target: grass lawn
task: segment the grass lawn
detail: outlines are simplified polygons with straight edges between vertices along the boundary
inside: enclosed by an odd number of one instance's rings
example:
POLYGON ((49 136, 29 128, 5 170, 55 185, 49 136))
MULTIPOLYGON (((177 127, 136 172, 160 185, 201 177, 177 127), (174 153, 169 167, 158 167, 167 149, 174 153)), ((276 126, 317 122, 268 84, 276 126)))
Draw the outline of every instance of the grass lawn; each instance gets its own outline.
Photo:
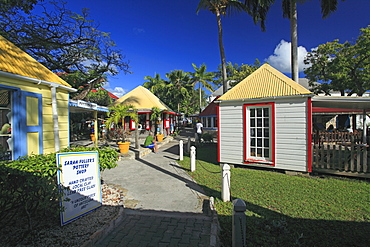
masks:
MULTIPOLYGON (((333 177, 313 177, 291 176, 269 170, 265 170, 237 168, 231 168, 231 194, 233 199, 238 198, 243 199, 247 206, 247 246, 370 246, 370 181, 333 177)), ((184 160, 178 163, 185 168, 198 184, 202 186, 208 196, 214 196, 221 227, 221 240, 225 246, 231 246, 232 202, 223 203, 221 199, 221 170, 217 162, 217 150, 215 145, 207 145, 197 149, 197 158, 196 169, 195 173, 190 173, 190 158, 184 155, 184 160)))

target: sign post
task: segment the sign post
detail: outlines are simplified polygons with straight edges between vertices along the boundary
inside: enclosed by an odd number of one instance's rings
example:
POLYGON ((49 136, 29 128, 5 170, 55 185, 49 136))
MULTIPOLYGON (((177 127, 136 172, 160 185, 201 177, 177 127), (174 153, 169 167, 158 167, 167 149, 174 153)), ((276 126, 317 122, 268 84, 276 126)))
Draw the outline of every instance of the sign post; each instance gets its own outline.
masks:
POLYGON ((86 152, 57 153, 57 166, 61 168, 58 172, 58 183, 61 187, 64 193, 61 203, 63 209, 60 215, 61 217, 61 225, 64 225, 98 208, 102 205, 102 198, 100 176, 100 169, 98 159, 98 151, 88 151, 86 152))

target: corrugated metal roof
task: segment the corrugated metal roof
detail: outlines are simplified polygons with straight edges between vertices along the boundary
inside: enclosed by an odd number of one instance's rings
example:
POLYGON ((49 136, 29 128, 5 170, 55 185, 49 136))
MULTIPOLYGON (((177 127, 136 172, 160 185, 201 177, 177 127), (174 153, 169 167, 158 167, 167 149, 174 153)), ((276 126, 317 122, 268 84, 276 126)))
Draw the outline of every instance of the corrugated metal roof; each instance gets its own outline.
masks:
POLYGON ((250 99, 254 99, 263 98, 284 96, 303 95, 310 95, 313 93, 308 90, 283 74, 268 64, 264 64, 258 69, 235 86, 218 99, 218 100, 222 101, 227 100, 250 99))
POLYGON ((146 88, 142 86, 139 86, 134 89, 123 96, 114 102, 113 105, 121 104, 128 105, 132 105, 138 110, 150 110, 154 107, 157 107, 161 110, 166 110, 173 111, 157 97, 151 92, 146 88))
POLYGON ((57 83, 61 84, 65 86, 71 87, 69 84, 54 73, 48 69, 25 52, 20 49, 12 43, 0 35, 0 71, 6 72, 36 79, 40 79, 44 81, 57 83))

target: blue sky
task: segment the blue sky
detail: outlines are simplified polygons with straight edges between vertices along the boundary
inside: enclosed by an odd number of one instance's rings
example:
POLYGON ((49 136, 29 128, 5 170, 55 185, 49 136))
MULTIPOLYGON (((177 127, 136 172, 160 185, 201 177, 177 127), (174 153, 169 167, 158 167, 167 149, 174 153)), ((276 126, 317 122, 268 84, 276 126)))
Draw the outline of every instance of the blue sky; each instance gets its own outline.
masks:
MULTIPOLYGON (((130 63, 132 74, 121 73, 109 79, 109 83, 105 87, 119 97, 145 82, 144 76, 153 76, 158 72, 165 80, 165 74, 176 69, 193 72, 192 63, 197 65, 206 64, 208 71, 216 71, 220 63, 216 17, 208 11, 202 10, 196 15, 197 0, 182 1, 178 0, 104 0, 67 0, 67 7, 76 13, 80 13, 82 8, 90 8, 90 17, 98 23, 101 31, 109 32, 112 38, 130 63)), ((245 13, 234 14, 223 19, 223 32, 226 60, 240 64, 252 64, 258 58, 262 63, 267 61, 273 66, 289 76, 290 50, 290 31, 289 20, 282 17, 281 6, 281 0, 277 0, 267 15, 266 31, 262 32, 259 26, 254 25, 251 17, 245 13)), ((347 41, 355 41, 359 34, 359 30, 370 24, 370 0, 353 0, 339 1, 337 11, 324 20, 321 17, 321 10, 318 0, 309 0, 304 4, 298 4, 298 44, 302 55, 321 44, 338 39, 342 42, 347 41)))

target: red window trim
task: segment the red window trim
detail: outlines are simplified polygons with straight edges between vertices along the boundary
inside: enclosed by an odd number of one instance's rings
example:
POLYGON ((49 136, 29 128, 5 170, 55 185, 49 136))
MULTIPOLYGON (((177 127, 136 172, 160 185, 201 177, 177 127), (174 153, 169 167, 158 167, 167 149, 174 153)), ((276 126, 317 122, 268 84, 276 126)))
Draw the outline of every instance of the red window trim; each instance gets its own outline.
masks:
POLYGON ((275 103, 272 102, 270 103, 247 104, 243 104, 243 109, 244 131, 244 139, 243 152, 244 160, 243 158, 245 164, 259 164, 264 165, 275 166, 275 113, 275 103), (247 144, 248 136, 248 124, 249 122, 247 118, 246 109, 252 106, 270 106, 271 112, 271 161, 261 160, 255 159, 251 159, 247 157, 247 153, 248 143, 247 144))

